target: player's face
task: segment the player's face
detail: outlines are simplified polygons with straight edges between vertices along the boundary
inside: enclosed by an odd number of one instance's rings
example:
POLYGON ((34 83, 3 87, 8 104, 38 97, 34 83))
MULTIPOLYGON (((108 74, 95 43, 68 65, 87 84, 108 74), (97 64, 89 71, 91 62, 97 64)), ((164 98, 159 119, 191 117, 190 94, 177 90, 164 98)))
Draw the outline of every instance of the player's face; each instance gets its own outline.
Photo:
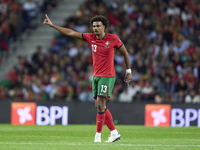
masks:
POLYGON ((103 22, 99 21, 97 22, 93 22, 93 30, 96 36, 98 36, 104 33, 105 27, 102 23, 103 22))

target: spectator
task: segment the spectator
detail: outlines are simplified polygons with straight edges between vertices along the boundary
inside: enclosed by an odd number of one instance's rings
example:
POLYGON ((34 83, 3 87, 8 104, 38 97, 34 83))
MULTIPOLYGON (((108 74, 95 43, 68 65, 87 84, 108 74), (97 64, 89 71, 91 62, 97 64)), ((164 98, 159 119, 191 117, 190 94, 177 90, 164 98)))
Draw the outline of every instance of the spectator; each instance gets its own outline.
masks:
POLYGON ((119 96, 119 102, 128 102, 128 103, 132 102, 132 94, 128 92, 128 90, 126 87, 121 94, 119 96))
POLYGON ((178 92, 174 94, 174 103, 185 103, 185 94, 183 93, 186 93, 182 90, 179 90, 178 92))
POLYGON ((174 92, 174 85, 171 81, 171 78, 168 76, 166 76, 162 85, 162 91, 164 91, 164 94, 165 92, 167 98, 171 97, 170 96, 168 96, 174 92))
POLYGON ((197 79, 194 75, 191 69, 190 68, 184 76, 184 79, 187 85, 190 89, 194 88, 195 82, 196 84, 197 79))
MULTIPOLYGON (((51 83, 45 87, 45 92, 49 94, 49 98, 52 100, 55 100, 53 99, 57 96, 55 95, 59 93, 59 88, 56 82, 56 78, 53 78, 49 81, 51 81, 51 83)), ((40 90, 39 88, 38 90, 40 90)), ((34 93, 36 93, 35 91, 34 93)))
POLYGON ((150 77, 152 77, 150 82, 153 87, 157 89, 158 92, 160 92, 161 88, 161 81, 159 77, 152 73, 152 76, 150 77))
POLYGON ((35 63, 39 63, 39 55, 42 54, 42 47, 41 46, 37 46, 36 51, 32 56, 32 61, 35 63))
POLYGON ((168 45, 172 44, 172 37, 173 39, 172 35, 173 37, 172 33, 171 33, 168 25, 164 25, 164 28, 162 33, 163 37, 163 40, 167 42, 168 45))
POLYGON ((1 0, 0 3, 0 13, 1 15, 5 15, 8 9, 8 5, 5 1, 4 3, 4 0, 1 0))
POLYGON ((185 103, 200 103, 200 98, 197 94, 196 96, 196 93, 194 89, 191 89, 188 95, 186 95, 185 99, 185 103))
POLYGON ((92 91, 91 91, 87 89, 85 90, 84 90, 79 94, 78 99, 83 102, 90 101, 88 102, 93 102, 94 100, 93 96, 92 91))
POLYGON ((139 80, 139 73, 136 71, 137 70, 133 68, 132 71, 132 81, 134 82, 139 80))
POLYGON ((166 103, 173 103, 174 101, 174 100, 169 91, 165 91, 164 95, 162 99, 163 101, 161 102, 166 103))
POLYGON ((139 85, 134 81, 132 82, 131 82, 130 86, 128 88, 128 94, 129 92, 132 96, 133 98, 136 94, 136 93, 141 91, 141 89, 140 85, 139 85))
POLYGON ((36 19, 39 12, 39 9, 35 2, 34 2, 31 0, 27 0, 23 5, 23 18, 24 24, 23 22, 24 28, 25 29, 28 27, 30 27, 30 22, 35 19, 36 19))
POLYGON ((145 74, 146 72, 146 67, 143 61, 139 59, 138 59, 135 65, 136 65, 135 68, 136 68, 138 73, 145 74))
POLYGON ((166 11, 168 16, 172 16, 177 15, 177 16, 180 15, 181 11, 180 8, 176 7, 177 6, 173 3, 175 2, 170 1, 172 2, 169 2, 169 6, 166 11))
POLYGON ((143 102, 144 100, 143 96, 139 90, 138 92, 136 92, 135 96, 133 98, 133 102, 138 102, 136 103, 140 102, 143 102))
POLYGON ((156 95, 155 98, 155 103, 159 103, 157 104, 162 103, 162 99, 160 95, 156 95))
POLYGON ((184 9, 184 11, 182 11, 181 16, 182 21, 185 22, 190 21, 188 20, 192 19, 191 8, 190 10, 189 6, 186 5, 184 9))
POLYGON ((145 81, 145 86, 141 89, 141 93, 144 95, 146 96, 144 97, 149 97, 149 94, 150 96, 153 90, 153 87, 151 85, 149 81, 145 81))
POLYGON ((200 78, 200 66, 199 61, 197 61, 193 63, 193 69, 192 70, 195 77, 199 80, 200 78))
POLYGON ((185 94, 187 91, 188 87, 184 79, 182 78, 181 77, 175 86, 175 92, 183 91, 185 94))

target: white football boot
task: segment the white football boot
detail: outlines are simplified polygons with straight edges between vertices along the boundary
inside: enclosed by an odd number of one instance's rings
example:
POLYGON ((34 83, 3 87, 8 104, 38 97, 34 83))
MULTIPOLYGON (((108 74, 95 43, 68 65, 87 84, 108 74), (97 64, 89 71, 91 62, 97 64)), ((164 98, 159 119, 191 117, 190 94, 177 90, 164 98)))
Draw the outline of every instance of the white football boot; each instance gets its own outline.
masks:
POLYGON ((115 135, 110 135, 107 141, 104 142, 114 142, 120 139, 121 137, 121 135, 119 133, 115 135))
POLYGON ((94 143, 95 142, 101 142, 101 136, 97 135, 95 135, 94 143))

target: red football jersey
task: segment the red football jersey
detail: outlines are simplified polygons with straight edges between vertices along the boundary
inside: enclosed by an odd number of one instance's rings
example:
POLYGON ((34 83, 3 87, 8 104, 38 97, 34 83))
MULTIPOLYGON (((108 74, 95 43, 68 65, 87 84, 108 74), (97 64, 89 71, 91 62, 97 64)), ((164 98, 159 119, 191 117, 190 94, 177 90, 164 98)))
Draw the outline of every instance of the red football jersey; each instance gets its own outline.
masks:
POLYGON ((84 33, 82 36, 84 41, 86 41, 90 44, 92 52, 93 62, 93 74, 94 76, 103 77, 115 77, 114 58, 115 47, 117 49, 119 49, 123 44, 122 42, 117 35, 113 34, 106 33, 104 38, 100 40, 95 37, 97 36, 93 33, 84 33))

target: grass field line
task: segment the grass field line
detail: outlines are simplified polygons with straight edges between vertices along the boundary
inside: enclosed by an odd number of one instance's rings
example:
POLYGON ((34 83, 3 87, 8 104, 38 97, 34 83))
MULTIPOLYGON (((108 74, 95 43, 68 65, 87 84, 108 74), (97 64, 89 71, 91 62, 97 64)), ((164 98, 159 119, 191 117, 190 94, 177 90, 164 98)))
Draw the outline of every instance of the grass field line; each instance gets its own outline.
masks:
MULTIPOLYGON (((185 132, 166 132, 168 131, 164 132, 163 131, 159 132, 161 131, 157 132, 152 132, 151 130, 151 135, 152 133, 155 134, 153 133, 160 134, 165 134, 163 133, 172 134, 192 134, 192 135, 196 134, 200 134, 200 132, 194 132, 196 133, 192 132, 187 132, 189 131, 185 132)), ((44 128, 40 129, 36 128, 38 129, 32 129, 31 130, 44 131, 66 131, 66 129, 46 129, 44 128)), ((4 132, 5 131, 23 131, 24 130, 24 131, 29 130, 31 129, 18 129, 14 128, 16 129, 9 129, 3 128, 5 129, 0 129, 0 131, 4 132)), ((136 133, 143 133, 148 134, 148 132, 144 131, 129 130, 124 131, 123 129, 123 132, 136 133)), ((69 129, 72 131, 79 131, 79 129, 69 129)))
MULTIPOLYGON (((66 136, 48 136, 34 135, 12 135, 12 137, 27 137, 28 139, 28 137, 32 138, 37 137, 38 139, 38 137, 42 138, 46 137, 59 138, 76 138, 78 137, 66 136)), ((0 135, 1 136, 5 137, 5 135, 0 135)), ((90 137, 83 137, 86 138, 92 138, 90 137)), ((199 141, 200 141, 200 140, 199 139, 199 141)))
MULTIPOLYGON (((174 134, 200 134, 199 132, 194 133, 192 132, 162 132, 164 131, 160 132, 152 132, 152 131, 149 133, 153 134, 151 133, 161 134, 165 133, 174 134)), ((147 134, 149 132, 143 131, 122 131, 125 132, 132 132, 139 133, 143 133, 147 134)))
POLYGON ((163 145, 153 144, 128 144, 112 143, 104 143, 106 144, 100 143, 45 143, 47 142, 41 143, 30 143, 32 142, 27 143, 23 143, 7 142, 0 142, 0 145, 67 145, 78 146, 82 145, 81 146, 100 145, 104 145, 108 146, 108 144, 114 144, 116 146, 124 146, 131 147, 129 146, 145 147, 174 147, 172 146, 179 147, 200 147, 200 145, 167 145, 161 144, 163 145))
MULTIPOLYGON (((43 138, 47 137, 54 138, 71 138, 69 139, 73 138, 77 138, 78 137, 66 136, 49 136, 41 135, 43 136, 39 135, 12 135, 12 137, 16 137, 29 138, 43 138)), ((192 141, 200 141, 200 139, 183 139, 185 138, 181 139, 171 139, 173 138, 167 139, 167 138, 165 139, 161 138, 162 139, 153 138, 149 139, 148 140, 148 141, 151 140, 149 141, 154 140, 170 140, 177 141, 181 140, 192 141)), ((134 140, 140 140, 140 138, 131 138, 134 140)), ((92 137, 83 137, 86 138, 94 138, 92 137)), ((0 135, 1 136, 5 137, 5 135, 0 135)))

